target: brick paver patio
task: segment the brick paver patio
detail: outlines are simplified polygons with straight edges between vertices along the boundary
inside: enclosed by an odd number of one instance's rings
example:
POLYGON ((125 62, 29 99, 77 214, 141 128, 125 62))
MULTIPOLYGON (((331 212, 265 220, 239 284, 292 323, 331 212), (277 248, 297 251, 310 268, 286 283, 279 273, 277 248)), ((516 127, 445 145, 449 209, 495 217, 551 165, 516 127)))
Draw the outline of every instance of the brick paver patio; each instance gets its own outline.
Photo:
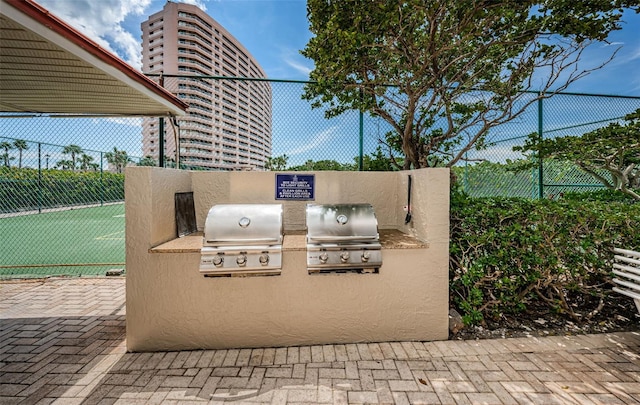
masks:
POLYGON ((488 404, 640 404, 640 334, 632 332, 579 336, 466 341, 421 342, 393 342, 270 348, 144 353, 126 353, 125 330, 125 280, 121 277, 0 283, 0 404, 108 404, 115 403, 126 404, 249 403, 290 404, 343 403, 488 404))

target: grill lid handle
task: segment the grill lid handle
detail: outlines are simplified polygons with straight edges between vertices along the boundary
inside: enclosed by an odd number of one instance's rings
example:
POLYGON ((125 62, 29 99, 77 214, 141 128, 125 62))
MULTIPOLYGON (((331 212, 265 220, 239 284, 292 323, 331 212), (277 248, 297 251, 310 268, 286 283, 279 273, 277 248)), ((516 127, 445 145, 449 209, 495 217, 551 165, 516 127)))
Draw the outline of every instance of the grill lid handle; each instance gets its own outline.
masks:
POLYGON ((339 237, 333 236, 310 236, 309 238, 310 240, 327 241, 335 241, 340 242, 338 241, 353 240, 375 240, 379 239, 375 236, 337 236, 339 237))
POLYGON ((249 239, 218 239, 206 240, 206 243, 237 243, 246 244, 254 242, 278 242, 281 240, 278 238, 253 238, 249 239))

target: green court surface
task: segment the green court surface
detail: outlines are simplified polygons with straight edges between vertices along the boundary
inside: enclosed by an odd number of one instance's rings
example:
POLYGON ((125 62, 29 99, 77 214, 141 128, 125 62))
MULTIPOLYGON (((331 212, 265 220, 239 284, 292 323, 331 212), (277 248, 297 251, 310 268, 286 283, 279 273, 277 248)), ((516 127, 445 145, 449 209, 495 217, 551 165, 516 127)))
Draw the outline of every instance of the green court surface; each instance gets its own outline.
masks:
POLYGON ((13 277, 37 277, 67 275, 73 276, 96 275, 103 275, 110 269, 123 269, 125 260, 125 229, 124 204, 115 204, 98 207, 82 208, 4 218, 0 218, 0 278, 13 277))

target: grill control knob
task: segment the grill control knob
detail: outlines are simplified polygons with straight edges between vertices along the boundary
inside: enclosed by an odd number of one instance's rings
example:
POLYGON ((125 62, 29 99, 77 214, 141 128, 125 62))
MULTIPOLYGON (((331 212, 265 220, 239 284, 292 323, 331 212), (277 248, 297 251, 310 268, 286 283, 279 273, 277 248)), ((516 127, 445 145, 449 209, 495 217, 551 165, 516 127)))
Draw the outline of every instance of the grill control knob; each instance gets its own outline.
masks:
POLYGON ((345 251, 340 254, 340 259, 342 263, 347 263, 349 259, 350 255, 349 252, 345 251))
POLYGON ((242 254, 237 257, 236 261, 237 265, 242 267, 246 265, 247 259, 246 255, 242 254))
POLYGON ((265 266, 268 264, 269 260, 269 255, 267 254, 263 254, 259 257, 259 261, 261 265, 265 266))
POLYGON ((216 255, 212 258, 212 263, 217 267, 219 267, 223 265, 224 259, 222 256, 216 255))
POLYGON ((370 258, 370 253, 368 251, 364 251, 361 256, 362 263, 363 262, 368 262, 370 258))
POLYGON ((319 255, 319 259, 322 264, 325 264, 328 260, 328 254, 325 252, 324 252, 319 255))
POLYGON ((336 219, 339 224, 344 225, 348 222, 348 218, 346 215, 342 214, 341 214, 337 216, 336 219))

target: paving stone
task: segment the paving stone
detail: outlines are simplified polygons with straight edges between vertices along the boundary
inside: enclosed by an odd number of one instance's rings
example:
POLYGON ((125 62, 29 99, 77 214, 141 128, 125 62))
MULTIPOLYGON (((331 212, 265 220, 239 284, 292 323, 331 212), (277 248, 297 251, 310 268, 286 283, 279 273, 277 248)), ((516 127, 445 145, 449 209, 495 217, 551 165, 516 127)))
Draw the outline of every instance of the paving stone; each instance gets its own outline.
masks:
POLYGON ((358 360, 357 365, 359 369, 382 369, 384 368, 382 362, 378 361, 359 361, 358 360))
POLYGON ((286 364, 295 364, 299 362, 299 348, 297 347, 291 347, 287 348, 287 357, 286 364))
POLYGON ((314 387, 310 389, 292 389, 288 390, 287 399, 288 402, 311 403, 317 402, 318 393, 316 388, 314 387))
POLYGON ((412 404, 416 404, 433 405, 442 403, 438 395, 434 392, 407 392, 406 394, 410 403, 412 404))
POLYGON ((430 392, 434 390, 427 376, 425 371, 419 370, 414 370, 412 373, 414 377, 415 378, 413 378, 417 385, 420 391, 430 392))
POLYGON ((218 386, 222 388, 244 388, 247 384, 250 378, 246 377, 221 377, 223 378, 219 381, 218 386))
POLYGON ((346 378, 349 379, 355 379, 359 378, 357 363, 356 361, 346 361, 344 365, 346 378))
POLYGON ((252 350, 250 349, 241 349, 239 353, 236 362, 235 366, 248 366, 251 356, 252 350))
POLYGON ((367 345, 367 346, 373 360, 383 360, 385 357, 378 343, 371 343, 367 345))
POLYGON ((265 375, 266 377, 275 378, 291 378, 292 376, 293 368, 291 367, 283 367, 281 368, 270 368, 266 369, 266 373, 265 375))
POLYGON ((241 367, 239 373, 238 371, 238 376, 241 377, 247 377, 251 376, 253 369, 253 367, 245 366, 247 367, 241 367))
POLYGON ((222 366, 227 367, 236 365, 236 361, 240 352, 241 351, 236 349, 232 349, 227 351, 225 358, 222 364, 222 366))
POLYGON ((360 359, 361 360, 372 360, 373 358, 368 345, 363 343, 356 344, 356 345, 360 359))
POLYGON ((276 378, 276 386, 284 388, 299 388, 304 387, 304 379, 286 378, 276 378))
POLYGON ((349 391, 348 394, 348 404, 371 404, 379 402, 377 392, 373 391, 349 391))
POLYGON ((303 346, 299 348, 299 361, 302 363, 310 363, 311 361, 311 348, 308 346, 303 346))
POLYGON ((223 399, 252 404, 264 403, 303 404, 357 403, 554 404, 639 404, 640 393, 640 333, 626 333, 469 341, 417 342, 387 342, 244 349, 182 351, 151 353, 126 353, 125 330, 125 279, 54 279, 39 283, 11 283, 12 293, 0 295, 0 403, 82 403, 161 404, 220 403, 223 399))
POLYGON ((251 356, 249 360, 249 365, 256 366, 262 365, 261 364, 264 351, 265 350, 260 348, 258 349, 253 349, 251 352, 251 356))
POLYGON ((418 386, 414 380, 389 380, 389 386, 392 392, 393 391, 419 391, 418 386))
POLYGON ((226 376, 233 377, 238 376, 240 369, 239 367, 215 367, 210 375, 215 376, 224 377, 226 376))
POLYGON ((292 374, 292 378, 305 378, 306 374, 306 366, 303 364, 294 364, 293 367, 292 374))
POLYGON ((319 371, 319 378, 324 379, 345 379, 346 377, 346 372, 344 369, 324 368, 320 368, 319 371))
POLYGON ((274 363, 275 353, 275 349, 273 348, 268 348, 264 349, 261 365, 273 365, 274 363))
POLYGON ((392 348, 390 343, 385 342, 381 342, 377 344, 379 349, 382 355, 382 359, 387 360, 392 360, 396 358, 396 354, 392 348))
POLYGON ((184 388, 188 387, 193 379, 192 377, 174 376, 167 376, 161 385, 162 387, 175 388, 184 388))
POLYGON ((204 368, 199 370, 198 372, 191 381, 189 385, 189 387, 193 388, 197 387, 198 388, 202 388, 207 381, 210 375, 211 375, 212 369, 210 368, 204 368))
POLYGON ((488 384, 492 390, 495 395, 501 400, 503 404, 508 405, 517 404, 516 399, 503 387, 501 383, 497 382, 488 382, 488 384))
MULTIPOLYGON (((324 362, 324 355, 323 350, 324 350, 322 346, 312 346, 311 349, 311 355, 312 361, 313 363, 317 363, 324 362)), ((333 347, 331 347, 331 350, 333 350, 333 347)), ((330 361, 334 361, 332 360, 327 360, 330 361)))
POLYGON ((393 403, 397 405, 409 405, 410 403, 406 393, 402 392, 393 392, 392 395, 393 399, 393 403))
MULTIPOLYGON (((492 393, 476 392, 471 392, 465 394, 468 399, 470 403, 474 404, 493 405, 502 405, 502 401, 498 398, 496 394, 492 393)), ((540 402, 543 403, 545 402, 540 402)))
MULTIPOLYGON (((356 344, 347 344, 343 345, 344 349, 344 353, 346 353, 346 358, 342 357, 344 358, 338 359, 336 356, 336 360, 345 361, 356 361, 361 360, 361 358, 356 344)), ((342 348, 340 348, 341 353, 342 352, 342 348)))
POLYGON ((398 380, 400 379, 400 375, 398 371, 396 370, 372 370, 372 374, 374 379, 377 380, 389 380, 393 379, 398 380))
POLYGON ((588 394, 583 397, 585 401, 581 403, 587 403, 587 401, 591 402, 595 404, 620 405, 627 403, 613 394, 588 394))
POLYGON ((334 345, 335 356, 335 360, 338 361, 348 361, 349 359, 346 349, 345 345, 340 344, 338 345, 334 345))
POLYGON ((434 369, 433 365, 430 361, 422 360, 410 360, 406 362, 406 363, 410 370, 432 370, 434 369))
POLYGON ((306 386, 308 384, 313 385, 318 385, 319 375, 319 369, 317 368, 313 368, 305 367, 305 373, 304 382, 306 386))

